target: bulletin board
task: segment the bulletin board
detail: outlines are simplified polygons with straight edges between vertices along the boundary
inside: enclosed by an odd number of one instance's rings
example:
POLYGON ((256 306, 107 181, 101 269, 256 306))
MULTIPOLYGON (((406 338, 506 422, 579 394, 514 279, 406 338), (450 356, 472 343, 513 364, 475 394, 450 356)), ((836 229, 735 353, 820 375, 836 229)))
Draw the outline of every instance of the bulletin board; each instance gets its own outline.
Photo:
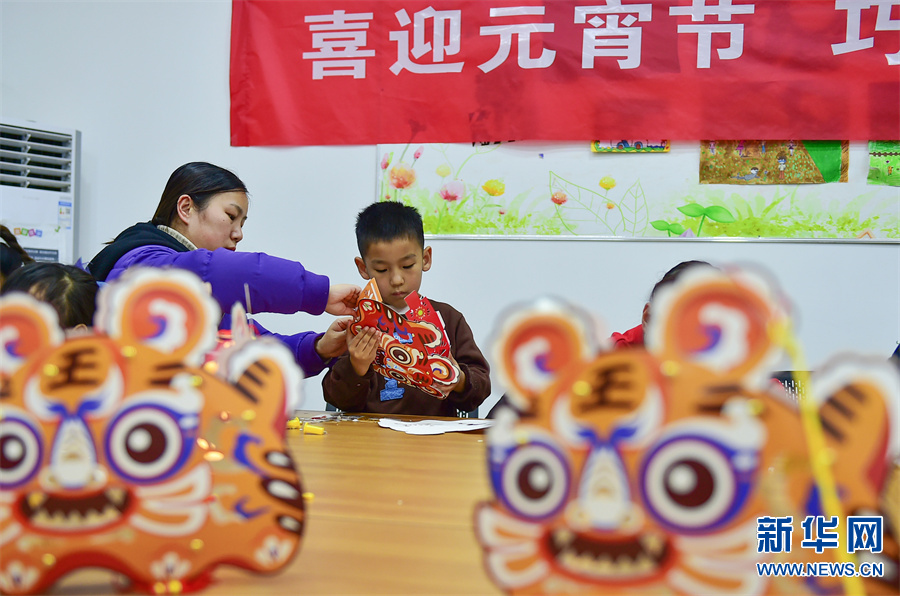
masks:
MULTIPOLYGON (((721 141, 665 142, 669 150, 596 152, 589 141, 577 143, 515 142, 480 144, 378 145, 377 200, 397 200, 416 207, 422 213, 426 233, 437 236, 560 238, 715 238, 871 241, 900 242, 900 153, 891 155, 890 144, 787 140, 779 141, 721 141)), ((604 141, 592 145, 647 145, 650 141, 604 141)))

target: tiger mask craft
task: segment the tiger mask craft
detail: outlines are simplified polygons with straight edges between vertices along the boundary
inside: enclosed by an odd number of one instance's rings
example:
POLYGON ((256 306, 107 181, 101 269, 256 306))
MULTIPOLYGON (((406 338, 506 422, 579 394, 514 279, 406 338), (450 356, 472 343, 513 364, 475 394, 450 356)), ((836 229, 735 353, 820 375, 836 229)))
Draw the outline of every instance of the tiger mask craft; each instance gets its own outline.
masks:
POLYGON ((349 328, 350 335, 357 335, 366 327, 376 328, 382 333, 373 368, 384 377, 412 386, 439 399, 445 398, 459 380, 460 372, 450 356, 450 348, 442 320, 427 298, 415 292, 406 297, 406 302, 409 307, 406 315, 395 312, 388 304, 383 303, 375 280, 370 280, 358 298, 356 315, 349 328))
POLYGON ((899 379, 897 368, 885 361, 844 356, 823 367, 811 382, 826 449, 814 454, 797 404, 769 381, 771 369, 781 356, 788 312, 772 283, 758 272, 705 268, 689 272, 659 294, 652 307, 646 347, 612 351, 597 349, 591 319, 560 300, 546 299, 510 313, 498 331, 494 360, 512 406, 502 409, 488 435, 488 468, 495 498, 476 507, 475 525, 488 573, 499 587, 511 594, 697 594, 842 593, 841 579, 816 577, 770 578, 758 572, 757 563, 768 561, 836 561, 836 550, 799 549, 804 517, 822 514, 822 487, 812 471, 813 458, 827 454, 841 509, 841 533, 848 515, 884 515, 883 551, 859 553, 885 565, 884 577, 863 579, 867 593, 897 593, 897 528, 883 499, 886 486, 897 479, 899 379), (769 516, 793 516, 794 549, 776 554, 760 552, 759 520, 769 516))
POLYGON ((103 567, 129 577, 134 590, 155 594, 189 592, 206 586, 216 565, 229 564, 266 574, 286 565, 298 551, 305 519, 300 477, 284 442, 284 415, 297 405, 302 374, 287 349, 277 342, 263 339, 237 342, 203 366, 205 356, 215 345, 220 311, 198 278, 180 270, 137 269, 101 290, 92 333, 66 339, 51 308, 23 294, 4 296, 0 302, 0 409, 0 591, 7 594, 42 593, 65 574, 82 567, 103 567))

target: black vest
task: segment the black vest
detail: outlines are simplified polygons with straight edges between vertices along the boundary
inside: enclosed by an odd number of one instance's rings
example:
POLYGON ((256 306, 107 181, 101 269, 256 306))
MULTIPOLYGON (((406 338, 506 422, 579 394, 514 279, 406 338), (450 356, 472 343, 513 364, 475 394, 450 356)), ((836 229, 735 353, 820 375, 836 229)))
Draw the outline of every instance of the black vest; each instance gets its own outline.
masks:
POLYGON ((156 245, 168 247, 179 252, 186 252, 190 250, 175 238, 159 229, 155 225, 146 222, 136 224, 120 233, 112 242, 103 249, 88 263, 87 268, 93 277, 99 281, 105 281, 119 259, 132 250, 139 247, 156 245))

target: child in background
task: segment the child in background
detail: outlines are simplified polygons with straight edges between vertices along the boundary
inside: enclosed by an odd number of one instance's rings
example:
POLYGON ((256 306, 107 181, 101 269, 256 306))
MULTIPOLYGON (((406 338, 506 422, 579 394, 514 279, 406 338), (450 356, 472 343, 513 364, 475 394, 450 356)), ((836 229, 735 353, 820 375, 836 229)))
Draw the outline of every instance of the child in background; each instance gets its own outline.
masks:
POLYGON ((0 296, 16 292, 22 292, 30 294, 35 298, 52 306, 58 314, 60 326, 67 331, 79 331, 92 326, 96 306, 97 282, 90 274, 78 267, 56 263, 40 262, 29 264, 14 271, 7 279, 0 291, 0 296))
MULTIPOLYGON (((459 381, 444 400, 377 374, 372 367, 380 340, 380 330, 365 328, 355 336, 348 336, 348 354, 341 356, 323 379, 324 400, 341 410, 355 412, 448 416, 456 416, 458 410, 471 411, 478 407, 490 394, 489 365, 475 342, 472 332, 461 313, 446 303, 429 300, 442 318, 451 350, 451 357, 460 369, 459 381)), ((420 289, 422 273, 432 267, 432 248, 425 246, 422 218, 416 209, 397 202, 374 203, 358 214, 356 226, 357 244, 361 255, 354 260, 362 278, 375 280, 384 303, 402 315, 408 308, 405 298, 420 289)))
POLYGON ((25 264, 33 263, 33 260, 19 244, 14 235, 5 225, 0 225, 0 287, 2 287, 7 277, 13 272, 25 264))
POLYGON ((713 267, 706 261, 690 260, 679 263, 666 272, 662 278, 656 283, 651 291, 650 296, 643 308, 641 324, 622 333, 615 332, 610 336, 614 349, 619 349, 631 347, 644 347, 644 329, 649 321, 651 305, 654 297, 660 288, 672 284, 687 270, 696 267, 713 267))

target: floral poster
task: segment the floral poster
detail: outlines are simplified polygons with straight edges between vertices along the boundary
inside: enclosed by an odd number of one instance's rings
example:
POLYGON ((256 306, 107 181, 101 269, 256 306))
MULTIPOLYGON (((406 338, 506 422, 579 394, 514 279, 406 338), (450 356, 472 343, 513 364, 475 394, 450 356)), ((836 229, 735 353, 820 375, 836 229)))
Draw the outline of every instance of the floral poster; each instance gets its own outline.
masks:
POLYGON ((848 181, 849 155, 849 141, 776 140, 748 140, 718 141, 700 141, 700 182, 710 184, 816 184, 848 181))
POLYGON ((874 185, 900 186, 900 141, 869 141, 869 164, 868 183, 874 185))
MULTIPOLYGON (((900 192, 894 187, 868 185, 863 164, 868 150, 862 143, 836 149, 839 155, 850 154, 837 165, 837 176, 848 179, 845 184, 777 184, 778 174, 770 172, 777 182, 763 185, 702 184, 697 173, 702 154, 697 142, 673 142, 668 153, 593 153, 589 142, 577 143, 510 142, 487 144, 403 144, 378 146, 378 200, 397 200, 416 207, 422 214, 427 235, 657 238, 666 237, 714 237, 799 239, 900 240, 900 192), (860 164, 857 169, 843 167, 844 162, 860 164)), ((799 159, 800 147, 795 145, 795 157, 799 159)))

